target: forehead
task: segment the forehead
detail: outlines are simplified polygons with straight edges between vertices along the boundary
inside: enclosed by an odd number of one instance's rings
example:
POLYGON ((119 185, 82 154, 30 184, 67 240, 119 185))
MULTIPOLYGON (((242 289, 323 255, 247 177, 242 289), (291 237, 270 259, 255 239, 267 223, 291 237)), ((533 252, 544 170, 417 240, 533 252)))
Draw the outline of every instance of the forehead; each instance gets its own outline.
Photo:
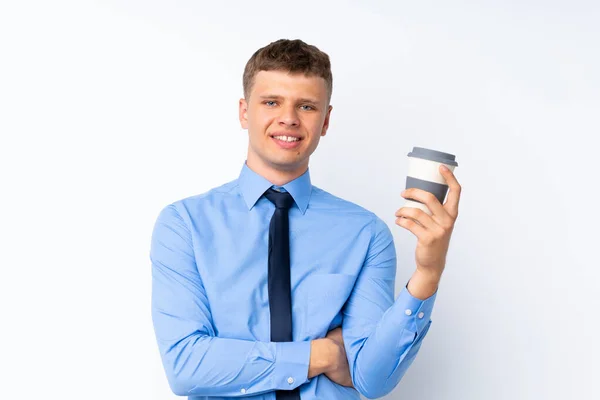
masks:
POLYGON ((268 93, 269 94, 287 97, 309 97, 321 99, 326 97, 326 86, 325 81, 322 77, 314 76, 305 77, 304 73, 291 73, 283 71, 260 71, 256 74, 254 84, 252 90, 252 95, 257 94, 259 95, 268 93))

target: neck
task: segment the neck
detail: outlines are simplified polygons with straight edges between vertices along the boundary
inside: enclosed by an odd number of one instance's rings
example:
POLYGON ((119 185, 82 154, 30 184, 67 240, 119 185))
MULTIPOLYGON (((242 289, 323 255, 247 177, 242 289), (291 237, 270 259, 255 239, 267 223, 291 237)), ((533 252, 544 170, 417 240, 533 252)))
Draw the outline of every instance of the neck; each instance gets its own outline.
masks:
POLYGON ((287 168, 278 168, 275 166, 269 165, 249 155, 247 156, 246 165, 252 170, 266 179, 274 185, 278 186, 282 186, 292 181, 305 173, 309 165, 307 164, 296 166, 291 166, 287 168))

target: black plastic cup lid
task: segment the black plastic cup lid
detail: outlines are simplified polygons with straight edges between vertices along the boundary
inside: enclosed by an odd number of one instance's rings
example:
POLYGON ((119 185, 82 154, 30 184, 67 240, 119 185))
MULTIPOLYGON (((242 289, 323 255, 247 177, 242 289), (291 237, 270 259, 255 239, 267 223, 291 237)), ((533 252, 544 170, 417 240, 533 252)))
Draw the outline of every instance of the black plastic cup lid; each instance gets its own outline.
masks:
POLYGON ((447 165, 451 165, 456 167, 459 165, 455 160, 455 155, 447 153, 420 147, 413 147, 413 151, 408 153, 408 156, 418 158, 439 162, 447 165))

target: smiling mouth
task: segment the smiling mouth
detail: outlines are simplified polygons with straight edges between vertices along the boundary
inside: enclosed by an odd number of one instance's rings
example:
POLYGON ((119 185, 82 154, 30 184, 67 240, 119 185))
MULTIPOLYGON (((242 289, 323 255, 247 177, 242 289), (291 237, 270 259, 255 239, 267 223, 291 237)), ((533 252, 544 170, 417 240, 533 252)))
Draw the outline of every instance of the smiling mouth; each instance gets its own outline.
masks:
POLYGON ((300 137, 289 135, 270 135, 270 137, 276 140, 289 143, 300 142, 298 141, 304 140, 300 137))
POLYGON ((292 140, 286 139, 282 140, 277 138, 277 136, 271 136, 272 139, 280 148, 285 149, 293 149, 299 146, 301 141, 302 141, 302 138, 298 138, 298 140, 292 140))

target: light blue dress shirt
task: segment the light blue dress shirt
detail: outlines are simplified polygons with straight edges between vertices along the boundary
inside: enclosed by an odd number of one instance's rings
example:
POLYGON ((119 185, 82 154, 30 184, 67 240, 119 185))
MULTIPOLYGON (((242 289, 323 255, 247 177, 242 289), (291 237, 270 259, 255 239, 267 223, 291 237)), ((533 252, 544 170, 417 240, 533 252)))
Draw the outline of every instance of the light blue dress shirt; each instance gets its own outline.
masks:
POLYGON ((268 400, 275 400, 274 390, 290 390, 300 386, 302 400, 324 399, 336 400, 360 399, 359 392, 369 398, 377 398, 390 392, 398 383, 414 359, 431 323, 430 317, 437 293, 423 301, 411 296, 405 286, 395 301, 396 254, 392 235, 387 225, 373 213, 355 204, 337 197, 311 184, 309 171, 279 188, 253 171, 244 163, 239 178, 205 193, 176 201, 159 212, 152 234, 150 256, 152 267, 152 319, 160 353, 169 384, 174 393, 194 400, 239 397, 268 400), (269 223, 276 207, 262 195, 269 187, 290 192, 296 203, 289 209, 293 342, 270 342, 270 318, 267 283, 269 223), (354 389, 333 383, 323 374, 307 379, 311 340, 325 337, 327 332, 341 325, 354 389))

